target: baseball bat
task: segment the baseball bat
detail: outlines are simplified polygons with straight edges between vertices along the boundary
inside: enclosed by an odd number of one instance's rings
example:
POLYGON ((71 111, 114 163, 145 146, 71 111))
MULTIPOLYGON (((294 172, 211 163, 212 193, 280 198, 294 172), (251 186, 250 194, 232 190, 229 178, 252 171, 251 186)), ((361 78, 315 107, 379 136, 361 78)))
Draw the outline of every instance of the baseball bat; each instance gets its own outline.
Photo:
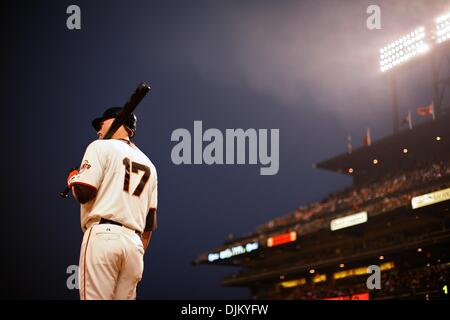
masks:
MULTIPOLYGON (((136 108, 150 90, 150 86, 143 82, 140 83, 115 119, 108 130, 103 139, 110 139, 114 134, 124 123, 127 118, 136 108)), ((60 197, 67 198, 70 191, 70 187, 66 187, 64 190, 59 193, 60 197)))

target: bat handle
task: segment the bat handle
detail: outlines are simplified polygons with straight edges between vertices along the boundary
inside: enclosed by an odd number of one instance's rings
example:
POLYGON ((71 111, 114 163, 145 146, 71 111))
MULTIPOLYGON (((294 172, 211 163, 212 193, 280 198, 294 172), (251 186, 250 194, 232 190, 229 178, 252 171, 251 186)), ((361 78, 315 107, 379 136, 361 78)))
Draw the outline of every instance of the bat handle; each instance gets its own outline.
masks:
MULTIPOLYGON (((60 192, 59 191, 59 196, 62 198, 68 198, 68 195, 71 189, 67 186, 66 186, 64 190, 60 192)), ((74 170, 79 170, 79 167, 74 167, 70 169, 70 173, 71 172, 74 170)))
POLYGON ((59 193, 59 196, 62 198, 68 198, 68 195, 70 191, 70 188, 68 187, 67 186, 64 190, 59 193))

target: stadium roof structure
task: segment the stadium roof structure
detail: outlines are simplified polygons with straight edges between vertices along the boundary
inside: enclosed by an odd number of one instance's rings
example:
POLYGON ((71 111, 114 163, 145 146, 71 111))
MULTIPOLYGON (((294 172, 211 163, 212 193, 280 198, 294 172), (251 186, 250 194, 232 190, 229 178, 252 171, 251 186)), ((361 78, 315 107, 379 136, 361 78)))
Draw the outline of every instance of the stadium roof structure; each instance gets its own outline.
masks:
POLYGON ((429 156, 433 154, 438 154, 444 149, 449 148, 450 132, 450 112, 434 120, 419 124, 412 129, 407 129, 373 142, 370 146, 362 146, 353 150, 352 153, 348 153, 342 154, 316 164, 315 167, 335 172, 347 174, 351 174, 355 177, 377 171, 381 167, 385 169, 399 167, 399 161, 408 158, 416 162, 420 160, 424 155, 429 156))

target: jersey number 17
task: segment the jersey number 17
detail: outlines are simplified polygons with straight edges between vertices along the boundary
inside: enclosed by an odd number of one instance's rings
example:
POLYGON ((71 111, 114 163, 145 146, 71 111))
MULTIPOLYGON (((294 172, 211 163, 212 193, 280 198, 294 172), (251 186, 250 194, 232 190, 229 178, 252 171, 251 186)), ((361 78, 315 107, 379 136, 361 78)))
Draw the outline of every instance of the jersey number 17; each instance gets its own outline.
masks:
POLYGON ((131 160, 127 157, 123 159, 123 163, 125 166, 125 173, 123 189, 125 192, 129 192, 130 180, 130 168, 133 173, 138 173, 138 171, 144 171, 144 174, 141 179, 139 183, 133 193, 133 195, 137 196, 139 197, 145 187, 145 186, 149 179, 150 175, 150 168, 147 166, 131 161, 129 161, 131 160))

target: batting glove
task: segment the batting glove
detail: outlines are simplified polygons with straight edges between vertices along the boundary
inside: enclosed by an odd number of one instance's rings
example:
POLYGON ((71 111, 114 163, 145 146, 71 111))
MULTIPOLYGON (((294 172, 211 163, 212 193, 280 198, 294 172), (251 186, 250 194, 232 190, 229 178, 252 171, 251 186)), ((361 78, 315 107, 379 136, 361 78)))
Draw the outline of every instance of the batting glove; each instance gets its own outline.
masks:
POLYGON ((74 177, 79 174, 79 172, 78 168, 73 168, 69 173, 67 179, 67 184, 70 189, 72 188, 74 177))

